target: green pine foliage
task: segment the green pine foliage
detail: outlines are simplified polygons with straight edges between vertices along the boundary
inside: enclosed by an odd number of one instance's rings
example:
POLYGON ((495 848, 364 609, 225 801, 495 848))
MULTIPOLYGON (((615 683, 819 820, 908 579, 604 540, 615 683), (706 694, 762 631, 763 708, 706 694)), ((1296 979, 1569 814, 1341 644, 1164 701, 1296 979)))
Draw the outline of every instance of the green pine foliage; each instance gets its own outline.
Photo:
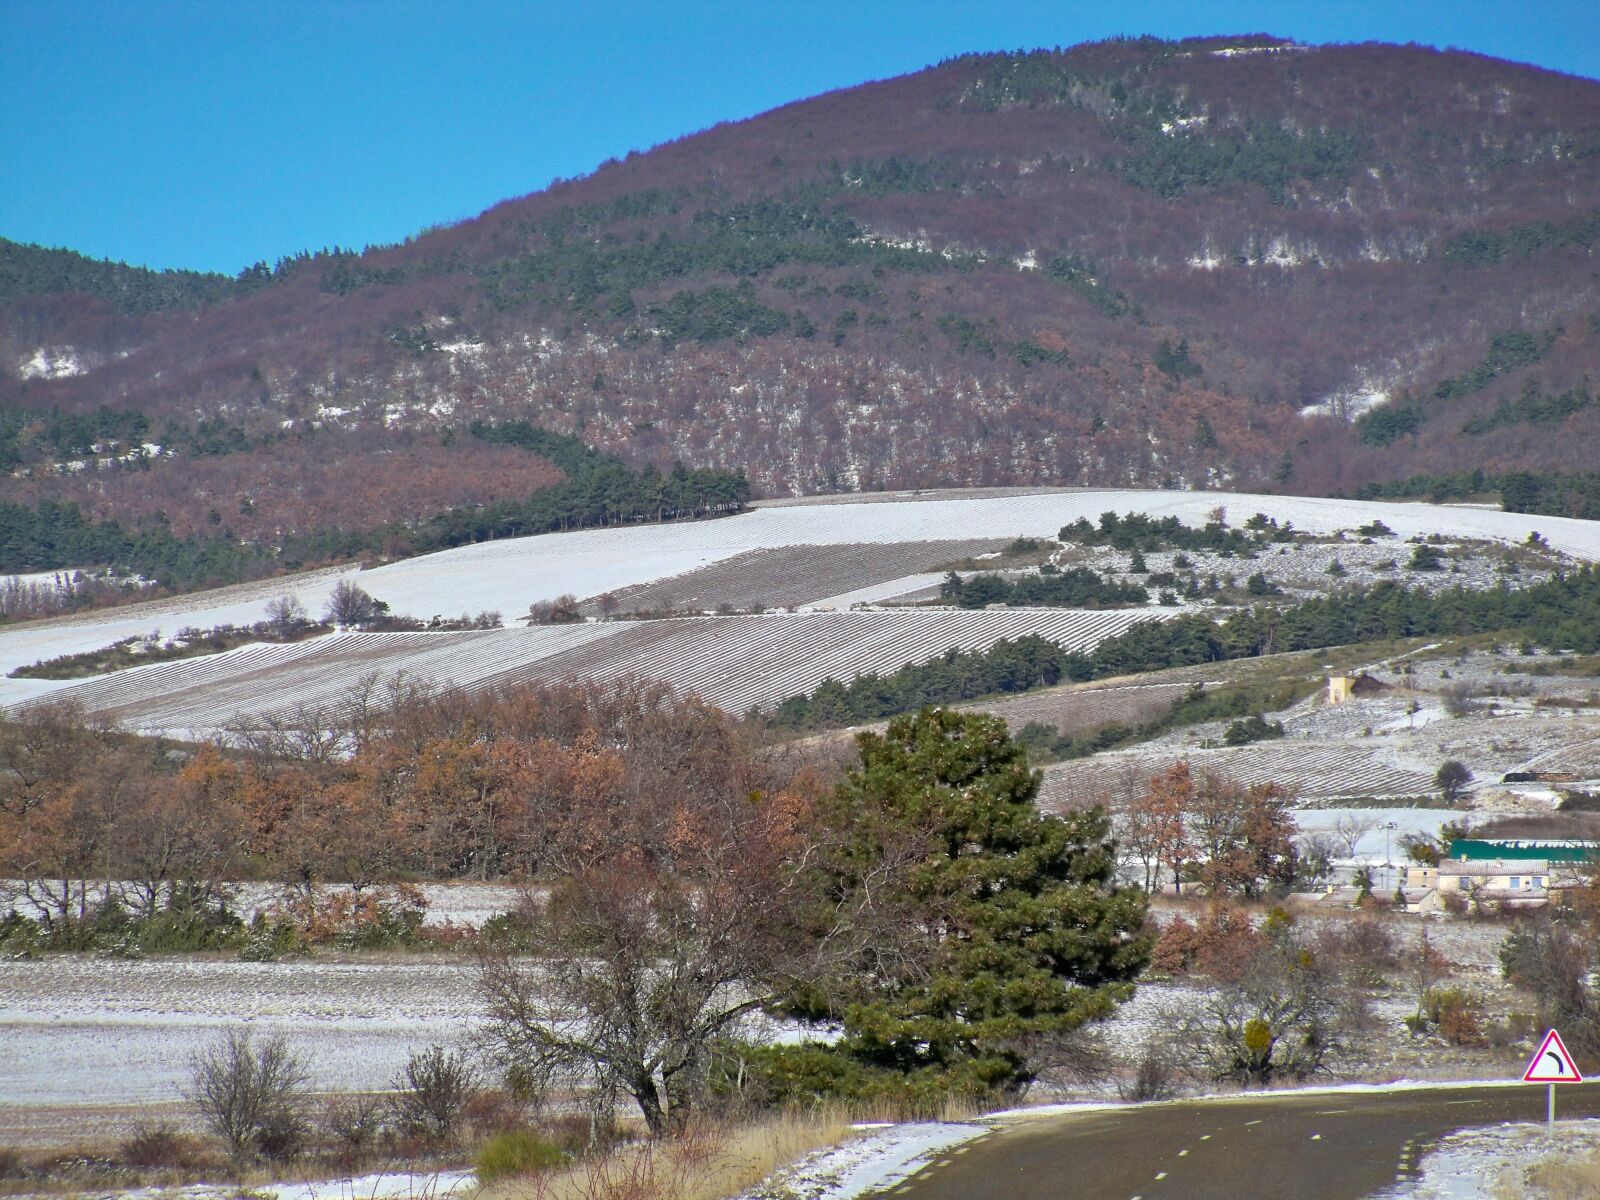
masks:
MULTIPOLYGON (((1201 374, 1202 368, 1191 357, 1188 340, 1184 338, 1175 344, 1168 339, 1164 339, 1159 343, 1153 356, 1153 363, 1162 373, 1175 380, 1195 377, 1201 374)), ((1216 445, 1213 437, 1211 444, 1216 445)))
POLYGON ((1489 414, 1467 421, 1462 427, 1462 432, 1471 436, 1479 436, 1501 428, 1525 424, 1556 424, 1575 414, 1594 407, 1597 398, 1586 385, 1571 388, 1559 394, 1543 392, 1536 380, 1528 380, 1517 400, 1503 401, 1489 414))
POLYGON ((1457 399, 1482 390, 1495 379, 1509 372, 1533 365, 1543 358, 1563 331, 1558 327, 1539 334, 1518 330, 1505 331, 1494 336, 1488 350, 1474 367, 1462 375, 1444 380, 1437 384, 1432 394, 1439 400, 1457 399))
POLYGON ((949 1077, 962 1091, 997 1093, 1014 1090, 1033 1078, 1028 1043, 1067 1035, 1088 1023, 1108 1018, 1129 997, 1149 955, 1143 892, 1117 886, 1108 819, 1098 808, 1052 817, 1033 805, 1040 778, 998 717, 926 709, 892 722, 884 733, 858 736, 860 763, 836 790, 830 816, 840 829, 840 848, 823 869, 831 896, 849 896, 880 886, 885 864, 897 864, 872 904, 890 906, 907 918, 890 936, 907 942, 893 949, 877 941, 842 987, 802 988, 793 1001, 794 1016, 840 1026, 843 1037, 822 1052, 855 1067, 912 1078, 949 1077))
POLYGON ((204 306, 227 300, 241 293, 242 284, 227 275, 183 270, 152 270, 107 260, 97 260, 69 250, 47 248, 0 238, 0 306, 27 296, 49 294, 82 294, 109 302, 121 312, 131 315, 204 306))
POLYGON ((1552 248, 1575 246, 1587 251, 1600 239, 1600 208, 1562 223, 1543 221, 1512 226, 1499 231, 1470 231, 1455 235, 1444 242, 1440 252, 1442 258, 1453 265, 1470 266, 1487 266, 1514 259, 1524 259, 1552 248))
POLYGON ((1354 424, 1362 443, 1375 446, 1386 446, 1409 434, 1414 434, 1420 429, 1426 417, 1421 405, 1407 396, 1397 401, 1370 409, 1359 416, 1354 424))
POLYGON ((1136 584, 1123 584, 1105 579, 1089 568, 1076 567, 1054 573, 1009 577, 993 573, 978 573, 965 578, 952 571, 941 584, 940 595, 944 602, 968 609, 979 609, 995 604, 1017 607, 1055 607, 1110 608, 1145 604, 1148 598, 1145 588, 1136 584))
POLYGON ((1263 514, 1254 514, 1243 529, 1230 528, 1220 521, 1212 521, 1201 527, 1188 526, 1175 517, 1153 518, 1143 513, 1133 512, 1122 515, 1109 511, 1100 515, 1097 526, 1082 517, 1058 531, 1060 541, 1082 546, 1106 546, 1126 552, 1148 553, 1171 549, 1245 554, 1258 546, 1293 541, 1295 536, 1290 528, 1263 514))
POLYGON ((1566 516, 1600 521, 1600 472, 1576 473, 1542 472, 1512 472, 1501 477, 1502 506, 1505 511, 1566 516))
POLYGON ((1064 652, 1058 644, 1032 634, 1001 641, 984 652, 965 652, 953 649, 925 664, 909 664, 890 674, 866 673, 847 684, 827 679, 810 694, 791 697, 778 706, 771 718, 775 724, 794 728, 852 725, 918 709, 924 705, 952 703, 991 695, 1016 693, 1075 679, 1093 678, 1093 665, 1088 658, 1064 652))
MULTIPOLYGON (((687 227, 629 242, 576 237, 565 218, 551 221, 538 231, 544 238, 541 248, 476 269, 479 289, 493 308, 512 309, 531 306, 587 317, 631 307, 633 291, 658 286, 693 275, 715 274, 746 282, 785 267, 849 267, 917 274, 970 269, 976 262, 970 257, 887 245, 869 238, 853 218, 810 204, 765 200, 698 212, 687 227)), ((716 286, 701 292, 683 291, 666 302, 655 315, 679 322, 672 340, 734 336, 751 321, 773 334, 788 328, 788 316, 759 304, 750 292, 716 286)))
POLYGON ((1105 315, 1114 318, 1136 311, 1136 307, 1124 293, 1107 285, 1100 269, 1092 259, 1078 254, 1067 253, 1053 256, 1044 268, 1048 277, 1061 283, 1086 300, 1105 315))
POLYGON ((1169 88, 1151 86, 1144 76, 1176 49, 1176 44, 1151 38, 1130 43, 1150 52, 1148 61, 1115 76, 1079 73, 1049 50, 984 56, 984 71, 959 95, 958 104, 981 112, 1020 106, 1069 105, 1095 113, 1124 149, 1108 163, 1125 182, 1169 200, 1195 190, 1244 184, 1262 187, 1276 203, 1287 203, 1294 182, 1337 183, 1346 179, 1357 164, 1366 144, 1356 135, 1320 128, 1291 130, 1276 122, 1245 120, 1215 128, 1205 115, 1191 112, 1169 88))

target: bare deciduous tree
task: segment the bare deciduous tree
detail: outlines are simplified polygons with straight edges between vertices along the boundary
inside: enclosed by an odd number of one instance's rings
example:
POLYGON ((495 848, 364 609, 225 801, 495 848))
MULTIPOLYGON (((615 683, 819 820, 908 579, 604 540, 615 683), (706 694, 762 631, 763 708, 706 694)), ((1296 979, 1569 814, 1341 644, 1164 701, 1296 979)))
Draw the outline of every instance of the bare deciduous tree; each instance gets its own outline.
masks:
POLYGON ((1376 819, 1359 813, 1347 813, 1341 815, 1335 822, 1334 831, 1347 858, 1355 858, 1360 841, 1378 825, 1376 819))
POLYGON ((360 626, 370 623, 388 612, 387 604, 377 600, 349 579, 339 581, 330 594, 323 618, 329 623, 344 627, 360 626))
POLYGON ((274 635, 285 638, 290 637, 307 626, 309 621, 305 608, 297 596, 286 593, 268 602, 265 611, 265 624, 274 635))
POLYGON ((1235 980, 1223 981, 1207 995, 1193 1019, 1185 1040, 1195 1047, 1201 1070, 1212 1079, 1261 1086, 1279 1079, 1305 1079, 1321 1071, 1327 1054, 1336 1046, 1340 1010, 1337 974, 1314 954, 1286 921, 1276 924, 1235 980))
POLYGON ((489 1011, 482 1044, 493 1060, 531 1090, 578 1080, 596 1088, 602 1105, 609 1092, 631 1096, 653 1134, 682 1124, 698 1102, 712 1044, 799 979, 816 974, 827 945, 802 928, 810 906, 802 828, 811 803, 804 779, 789 781, 740 742, 741 734, 725 717, 690 701, 663 707, 644 691, 616 703, 591 697, 591 727, 571 744, 562 786, 533 807, 543 818, 544 870, 550 887, 525 893, 518 911, 531 959, 518 959, 503 948, 480 955, 480 987, 489 1011))

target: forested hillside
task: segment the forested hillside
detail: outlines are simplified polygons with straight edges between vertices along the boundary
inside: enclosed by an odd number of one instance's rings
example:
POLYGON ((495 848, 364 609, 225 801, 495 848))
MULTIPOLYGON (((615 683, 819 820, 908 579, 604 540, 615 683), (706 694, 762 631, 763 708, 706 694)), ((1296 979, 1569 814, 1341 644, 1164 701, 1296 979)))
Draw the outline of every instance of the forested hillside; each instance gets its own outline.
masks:
POLYGON ((1474 467, 1494 490, 1514 476, 1520 503, 1576 512, 1591 502, 1590 482, 1560 477, 1592 468, 1600 433, 1595 377, 1600 364, 1600 84, 1463 53, 1380 45, 1306 47, 1262 35, 1185 41, 1121 40, 1053 51, 965 56, 905 77, 836 92, 681 139, 392 247, 310 252, 225 277, 139 270, 0 243, 0 454, 9 470, 0 501, 76 503, 86 519, 266 545, 329 528, 419 527, 443 510, 505 514, 569 472, 545 456, 470 432, 475 421, 567 434, 630 463, 743 471, 758 494, 1011 482, 1231 486, 1308 493, 1405 491, 1474 467))

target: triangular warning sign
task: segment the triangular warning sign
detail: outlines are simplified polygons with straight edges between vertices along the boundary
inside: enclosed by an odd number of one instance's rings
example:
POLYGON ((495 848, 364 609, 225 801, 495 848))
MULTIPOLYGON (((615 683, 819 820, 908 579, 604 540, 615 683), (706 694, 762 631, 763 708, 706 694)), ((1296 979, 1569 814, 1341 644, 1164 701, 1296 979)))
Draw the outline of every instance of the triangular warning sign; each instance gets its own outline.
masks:
POLYGON ((1537 1083, 1582 1082, 1583 1078, 1557 1032, 1552 1029, 1548 1033, 1525 1071, 1522 1081, 1537 1083))

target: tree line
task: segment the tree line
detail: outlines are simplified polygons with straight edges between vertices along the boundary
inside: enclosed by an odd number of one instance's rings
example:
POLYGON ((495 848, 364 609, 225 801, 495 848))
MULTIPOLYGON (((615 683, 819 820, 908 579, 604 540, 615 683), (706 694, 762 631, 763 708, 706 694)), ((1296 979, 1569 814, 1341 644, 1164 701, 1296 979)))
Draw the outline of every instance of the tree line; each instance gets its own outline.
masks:
POLYGON ((999 642, 986 651, 950 651, 924 664, 911 663, 889 674, 865 673, 847 683, 827 679, 809 694, 787 698, 775 710, 771 720, 784 727, 819 727, 864 723, 932 704, 945 704, 1073 682, 1270 654, 1419 636, 1498 633, 1548 648, 1590 653, 1600 650, 1600 569, 1590 566, 1528 588, 1452 589, 1432 595, 1390 581, 1289 605, 1259 605, 1220 617, 1192 614, 1142 623, 1082 654, 1033 635, 999 642))
POLYGON ((1422 496, 1441 504, 1498 491, 1503 511, 1593 519, 1600 519, 1600 472, 1518 471, 1491 474, 1476 468, 1452 472, 1413 475, 1403 479, 1366 484, 1349 494, 1356 499, 1412 498, 1422 496))
POLYGON ((283 532, 268 541, 241 541, 220 532, 178 536, 158 517, 130 528, 118 520, 94 520, 76 504, 44 499, 35 504, 0 503, 0 571, 23 572, 101 567, 142 576, 175 590, 262 577, 282 570, 369 553, 424 553, 473 542, 562 530, 638 522, 697 518, 739 511, 751 493, 743 472, 689 468, 679 463, 665 473, 651 464, 635 470, 618 458, 587 447, 578 439, 519 422, 503 425, 473 423, 468 432, 475 440, 523 448, 559 466, 565 478, 535 491, 525 500, 452 507, 416 523, 393 522, 366 528, 327 527, 283 532))
POLYGON ((1011 578, 995 573, 978 573, 965 577, 951 571, 940 586, 940 599, 965 609, 980 609, 990 605, 1103 608, 1145 604, 1148 597, 1144 587, 1131 583, 1120 583, 1103 577, 1091 569, 1079 567, 1060 570, 1049 563, 1038 573, 1011 578))
POLYGON ((858 740, 858 760, 843 771, 792 747, 763 743, 759 729, 661 686, 621 682, 605 686, 526 685, 480 694, 406 692, 352 699, 339 716, 235 732, 235 747, 207 746, 191 754, 121 735, 62 704, 41 706, 0 728, 0 867, 15 911, 0 923, 0 941, 13 954, 51 946, 115 950, 230 948, 254 958, 296 952, 317 939, 358 947, 418 932, 420 909, 395 878, 515 878, 537 885, 479 936, 489 1057, 525 1096, 582 1084, 605 1112, 612 1097, 629 1096, 652 1133, 681 1128, 718 1090, 753 1088, 765 1100, 834 1098, 896 1100, 934 1110, 952 1093, 989 1098, 1025 1087, 1049 1049, 1125 1001, 1148 956, 1142 893, 1117 884, 1108 819, 1096 809, 1054 818, 1033 805, 1040 778, 998 718, 926 710, 858 740), (248 875, 278 882, 284 894, 275 920, 244 931, 231 910, 231 881, 248 875), (778 1012, 842 1036, 778 1049, 742 1041, 751 1015, 778 1012))

